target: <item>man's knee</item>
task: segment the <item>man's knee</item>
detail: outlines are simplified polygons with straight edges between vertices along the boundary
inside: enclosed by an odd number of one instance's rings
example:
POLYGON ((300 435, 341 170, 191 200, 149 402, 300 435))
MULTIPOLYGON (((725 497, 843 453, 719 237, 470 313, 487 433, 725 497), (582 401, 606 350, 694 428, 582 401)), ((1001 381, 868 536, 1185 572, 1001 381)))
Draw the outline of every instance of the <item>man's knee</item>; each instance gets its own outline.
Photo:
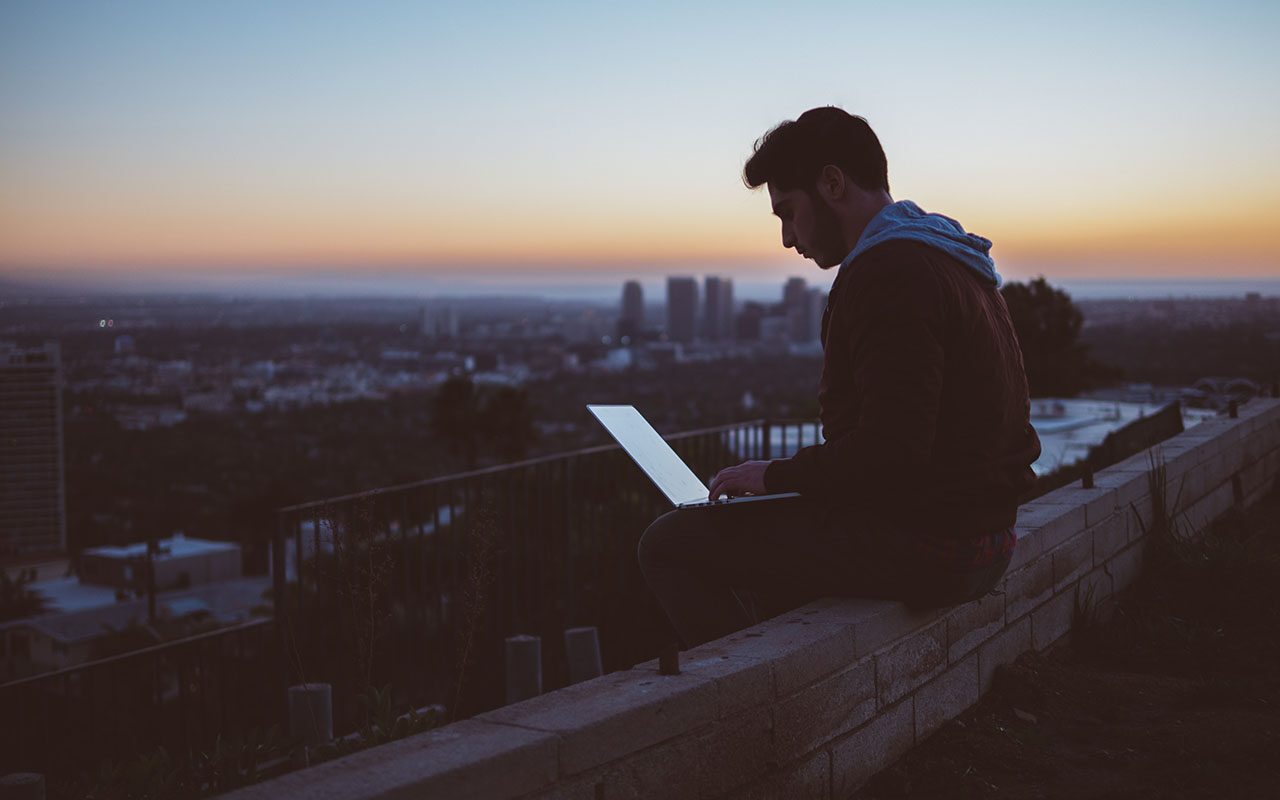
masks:
POLYGON ((678 560, 682 542, 688 543, 688 527, 687 513, 683 513, 679 508, 657 518, 645 531, 639 541, 637 555, 642 568, 646 569, 655 564, 678 560))

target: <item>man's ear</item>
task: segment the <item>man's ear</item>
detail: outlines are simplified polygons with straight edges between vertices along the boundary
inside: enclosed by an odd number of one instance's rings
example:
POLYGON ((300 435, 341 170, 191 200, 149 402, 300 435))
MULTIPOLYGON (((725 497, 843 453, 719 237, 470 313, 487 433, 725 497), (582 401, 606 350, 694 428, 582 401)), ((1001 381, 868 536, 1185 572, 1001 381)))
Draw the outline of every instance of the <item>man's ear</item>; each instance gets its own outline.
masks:
POLYGON ((828 164, 823 167, 819 174, 817 182, 818 194, 832 204, 844 199, 846 192, 846 179, 841 169, 834 165, 828 164))

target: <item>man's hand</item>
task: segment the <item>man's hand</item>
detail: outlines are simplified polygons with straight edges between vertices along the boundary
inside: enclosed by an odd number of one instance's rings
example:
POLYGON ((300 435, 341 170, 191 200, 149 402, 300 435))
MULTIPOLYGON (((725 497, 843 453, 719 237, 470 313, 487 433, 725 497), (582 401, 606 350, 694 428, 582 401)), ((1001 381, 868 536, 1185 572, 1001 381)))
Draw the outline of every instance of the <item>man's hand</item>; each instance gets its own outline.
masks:
POLYGON ((770 461, 746 461, 736 466, 727 468, 719 472, 710 484, 709 500, 716 500, 721 495, 736 496, 746 494, 764 494, 766 490, 763 477, 770 461))

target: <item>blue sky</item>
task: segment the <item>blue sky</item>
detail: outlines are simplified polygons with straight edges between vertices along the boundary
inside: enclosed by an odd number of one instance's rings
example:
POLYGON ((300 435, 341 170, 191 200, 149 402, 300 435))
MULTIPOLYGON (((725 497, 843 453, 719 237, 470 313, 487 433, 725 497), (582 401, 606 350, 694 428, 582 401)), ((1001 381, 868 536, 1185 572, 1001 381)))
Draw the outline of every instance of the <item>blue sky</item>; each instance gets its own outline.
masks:
POLYGON ((1280 272, 1280 47, 1280 3, 801 3, 647 4, 553 3, 86 3, 9 1, 0 5, 0 270, 57 275, 175 274, 387 270, 447 276, 483 270, 538 276, 707 269, 765 278, 811 267, 783 251, 764 197, 743 188, 738 175, 753 140, 769 127, 814 105, 834 103, 868 118, 887 149, 893 195, 948 214, 993 240, 1004 274, 1082 277, 1272 276, 1280 272))

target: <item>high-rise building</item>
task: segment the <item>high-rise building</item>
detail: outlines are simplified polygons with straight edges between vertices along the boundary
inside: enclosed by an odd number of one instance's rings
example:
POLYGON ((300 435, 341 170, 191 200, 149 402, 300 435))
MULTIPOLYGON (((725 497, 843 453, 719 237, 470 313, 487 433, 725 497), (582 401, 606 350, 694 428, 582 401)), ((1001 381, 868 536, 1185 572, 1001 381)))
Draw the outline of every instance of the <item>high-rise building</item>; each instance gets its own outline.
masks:
POLYGON ((0 556, 24 553, 66 551, 65 491, 60 349, 56 342, 48 342, 38 348, 20 348, 12 343, 0 342, 0 556))
POLYGON ((458 314, 452 306, 444 305, 423 307, 422 312, 421 334, 424 338, 433 339, 457 339, 459 334, 459 325, 458 314))
POLYGON ((621 311, 617 328, 618 337, 636 337, 644 330, 644 303, 642 286, 638 281, 632 280, 624 284, 622 296, 621 311))
POLYGON ((790 340, 797 343, 809 341, 817 336, 811 337, 812 325, 812 311, 809 291, 805 279, 798 277, 792 277, 786 282, 783 292, 783 302, 785 313, 789 323, 790 335, 790 340))
POLYGON ((732 338, 733 332, 733 289, 731 280, 708 275, 705 280, 704 314, 702 320, 702 332, 705 339, 716 341, 732 338))
POLYGON ((697 330, 698 285, 693 277, 669 277, 667 284, 667 334, 671 340, 679 342, 691 342, 695 337, 697 330))

